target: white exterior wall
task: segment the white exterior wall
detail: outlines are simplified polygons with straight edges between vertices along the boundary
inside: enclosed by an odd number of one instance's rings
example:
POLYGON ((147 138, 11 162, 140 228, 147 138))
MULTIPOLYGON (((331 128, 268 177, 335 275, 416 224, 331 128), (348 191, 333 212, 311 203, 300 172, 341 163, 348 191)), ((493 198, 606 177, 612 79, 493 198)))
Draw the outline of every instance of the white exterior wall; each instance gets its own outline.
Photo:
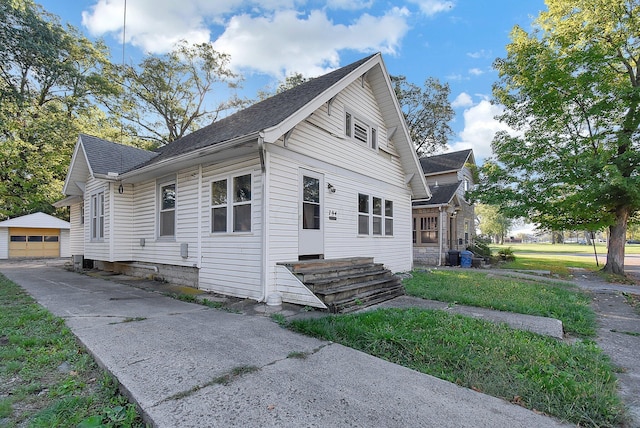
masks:
POLYGON ((0 259, 8 259, 9 237, 9 229, 5 227, 1 227, 0 230, 0 259))
POLYGON ((151 180, 135 184, 132 188, 132 199, 129 217, 130 226, 121 243, 124 251, 128 245, 132 254, 127 258, 119 258, 120 261, 133 260, 142 262, 184 266, 196 266, 198 261, 197 249, 197 228, 197 168, 178 172, 180 173, 171 176, 175 178, 176 188, 175 237, 159 237, 158 228, 158 191, 157 180, 151 180), (188 247, 188 258, 181 257, 181 246, 184 242, 188 247), (144 239, 144 246, 140 245, 140 239, 144 239))
POLYGON ((70 230, 64 229, 60 229, 60 257, 65 258, 71 257, 70 246, 70 230))
POLYGON ((110 192, 111 197, 110 204, 111 208, 110 213, 114 213, 108 219, 110 235, 109 242, 111 243, 109 261, 118 261, 133 260, 133 255, 132 238, 134 226, 132 219, 134 200, 133 184, 122 184, 118 182, 111 183, 112 192, 110 192), (122 190, 120 193, 120 185, 122 190))
MULTIPOLYGON (((81 217, 81 209, 84 203, 84 202, 76 204, 70 206, 70 224, 71 226, 69 240, 69 251, 70 255, 84 255, 84 224, 81 217)), ((85 216, 85 221, 87 220, 85 216)))
POLYGON ((392 142, 387 142, 387 131, 372 92, 367 83, 363 88, 358 80, 337 96, 332 105, 330 117, 325 104, 304 121, 296 126, 288 139, 285 147, 282 140, 267 148, 267 156, 269 223, 267 261, 269 290, 278 289, 276 263, 298 260, 298 239, 301 207, 299 199, 301 168, 324 176, 322 218, 322 226, 324 233, 324 258, 335 258, 361 256, 373 258, 395 272, 410 270, 413 262, 411 232, 411 195, 398 157, 391 154, 395 151, 392 142), (393 237, 381 236, 358 236, 358 192, 393 201, 394 209, 394 233, 393 237), (386 150, 372 150, 362 143, 348 138, 344 131, 345 109, 378 127, 378 145, 386 150), (337 220, 329 220, 329 211, 337 211, 337 220), (329 182, 337 190, 333 194, 327 188, 329 182))
POLYGON ((84 238, 85 243, 84 258, 94 260, 103 260, 108 261, 110 258, 110 250, 109 246, 110 238, 110 212, 111 208, 110 193, 113 186, 104 180, 88 178, 84 195, 85 211, 84 238), (104 239, 93 241, 91 239, 91 196, 104 191, 104 239))
POLYGON ((210 166, 203 168, 202 187, 202 204, 200 218, 202 239, 202 256, 199 283, 199 288, 233 296, 250 298, 258 300, 264 297, 261 272, 262 266, 262 203, 262 174, 259 160, 255 158, 234 161, 230 163, 210 166), (251 173, 252 179, 251 232, 235 233, 211 233, 211 182, 222 179, 230 179, 234 176, 251 173))

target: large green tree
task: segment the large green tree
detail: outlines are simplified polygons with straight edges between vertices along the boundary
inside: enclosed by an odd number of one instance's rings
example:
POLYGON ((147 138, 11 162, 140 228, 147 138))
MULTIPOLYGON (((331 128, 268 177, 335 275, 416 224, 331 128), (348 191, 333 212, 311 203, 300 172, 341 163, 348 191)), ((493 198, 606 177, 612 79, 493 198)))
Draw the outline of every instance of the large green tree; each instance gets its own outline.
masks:
POLYGON ((103 45, 92 43, 71 27, 62 26, 57 17, 48 13, 31 0, 0 0, 0 219, 38 211, 53 212, 51 202, 59 198, 72 150, 79 130, 91 128, 89 124, 94 108, 91 102, 92 96, 114 90, 109 81, 103 77, 101 70, 106 61, 107 51, 103 45), (81 127, 78 121, 80 117, 87 119, 81 127))
POLYGON ((602 227, 609 227, 608 256, 604 271, 624 275, 624 250, 627 221, 640 207, 640 0, 546 0, 548 10, 539 14, 530 33, 519 27, 513 29, 506 57, 495 61, 500 78, 494 87, 495 100, 506 107, 500 119, 514 129, 515 133, 498 133, 493 142, 494 158, 486 162, 482 169, 483 181, 477 193, 484 202, 498 204, 504 212, 514 217, 525 217, 549 229, 597 230, 602 227))
POLYGON ((191 45, 183 41, 178 44, 173 51, 163 55, 146 56, 137 66, 120 67, 122 90, 118 97, 105 97, 103 101, 112 114, 120 117, 127 126, 128 132, 133 133, 139 138, 161 145, 169 143, 199 128, 214 122, 223 111, 243 105, 243 101, 239 100, 232 92, 239 85, 240 77, 229 69, 229 56, 214 50, 210 43, 206 43, 191 45), (216 97, 225 101, 214 101, 216 97))
POLYGON ((494 243, 503 244, 505 236, 508 234, 513 224, 513 220, 500 212, 499 206, 481 204, 477 204, 475 207, 475 213, 478 219, 478 228, 482 234, 492 238, 494 243))
POLYGON ((431 77, 427 78, 422 88, 407 81, 405 76, 392 76, 391 78, 394 89, 409 129, 410 135, 415 146, 416 152, 420 157, 431 155, 446 149, 449 138, 454 134, 449 124, 454 117, 455 113, 449 101, 450 89, 448 83, 441 83, 438 79, 431 77))

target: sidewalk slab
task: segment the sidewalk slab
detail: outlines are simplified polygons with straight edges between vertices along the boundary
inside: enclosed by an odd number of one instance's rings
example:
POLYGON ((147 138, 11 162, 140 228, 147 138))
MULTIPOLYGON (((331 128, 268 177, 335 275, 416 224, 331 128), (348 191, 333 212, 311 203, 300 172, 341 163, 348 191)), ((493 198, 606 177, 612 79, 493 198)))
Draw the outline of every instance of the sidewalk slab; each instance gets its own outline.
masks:
POLYGON ((558 319, 545 317, 514 313, 448 303, 444 302, 429 300, 408 296, 401 296, 396 298, 371 307, 366 309, 372 310, 378 308, 411 308, 434 309, 485 320, 497 323, 505 323, 512 328, 529 331, 539 334, 553 337, 562 340, 564 335, 562 322, 558 319))
POLYGON ((509 403, 414 371, 337 344, 304 336, 284 329, 266 317, 235 314, 180 301, 148 291, 47 266, 0 262, 0 271, 25 289, 41 304, 56 315, 63 317, 72 331, 102 365, 120 381, 121 386, 140 407, 147 421, 157 427, 225 427, 229 426, 258 427, 320 426, 403 427, 410 426, 433 427, 527 428, 569 426, 509 403), (224 384, 218 381, 238 369, 252 369, 224 384))

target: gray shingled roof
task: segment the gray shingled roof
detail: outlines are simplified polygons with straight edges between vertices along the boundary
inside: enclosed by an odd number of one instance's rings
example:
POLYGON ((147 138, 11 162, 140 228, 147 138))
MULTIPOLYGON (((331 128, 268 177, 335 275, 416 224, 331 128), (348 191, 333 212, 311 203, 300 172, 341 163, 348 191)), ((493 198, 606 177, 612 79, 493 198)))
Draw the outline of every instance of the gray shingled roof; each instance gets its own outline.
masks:
POLYGON ((470 149, 438 155, 420 158, 420 163, 425 174, 432 174, 461 169, 467 161, 472 152, 473 151, 470 149))
POLYGON ((90 167, 94 174, 102 174, 106 175, 110 172, 121 174, 144 163, 157 156, 157 153, 141 149, 112 142, 82 133, 80 136, 90 167))
POLYGON ((322 76, 310 80, 293 88, 273 96, 200 129, 158 149, 159 156, 149 161, 148 164, 153 164, 162 160, 237 138, 250 135, 279 124, 309 103, 314 99, 374 56, 374 54, 322 76))
POLYGON ((412 206, 420 206, 439 205, 448 204, 452 199, 456 193, 461 183, 459 180, 458 182, 454 183, 442 184, 435 186, 431 186, 429 187, 432 194, 432 198, 427 202, 414 202, 412 206))

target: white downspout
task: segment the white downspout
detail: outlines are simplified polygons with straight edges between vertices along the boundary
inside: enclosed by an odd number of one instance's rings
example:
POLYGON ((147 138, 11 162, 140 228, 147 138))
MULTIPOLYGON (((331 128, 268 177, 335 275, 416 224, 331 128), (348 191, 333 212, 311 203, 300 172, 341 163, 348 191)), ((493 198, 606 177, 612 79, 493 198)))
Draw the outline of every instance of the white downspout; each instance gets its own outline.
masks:
POLYGON ((442 266, 442 257, 443 237, 443 223, 442 206, 439 206, 439 214, 440 220, 439 224, 440 228, 439 235, 439 255, 438 262, 437 266, 442 266))
MULTIPOLYGON (((207 217, 202 215, 202 164, 198 164, 198 203, 197 202, 198 209, 198 216, 200 219, 207 217)), ((200 221, 198 226, 197 237, 197 260, 196 265, 197 269, 200 269, 202 264, 202 222, 200 221)))
POLYGON ((268 286, 267 270, 268 262, 267 236, 268 230, 268 196, 267 173, 264 144, 264 137, 262 133, 258 137, 258 146, 262 177, 261 184, 262 190, 261 194, 262 200, 262 206, 261 245, 262 249, 261 262, 261 270, 262 294, 258 301, 263 302, 267 300, 268 286))

